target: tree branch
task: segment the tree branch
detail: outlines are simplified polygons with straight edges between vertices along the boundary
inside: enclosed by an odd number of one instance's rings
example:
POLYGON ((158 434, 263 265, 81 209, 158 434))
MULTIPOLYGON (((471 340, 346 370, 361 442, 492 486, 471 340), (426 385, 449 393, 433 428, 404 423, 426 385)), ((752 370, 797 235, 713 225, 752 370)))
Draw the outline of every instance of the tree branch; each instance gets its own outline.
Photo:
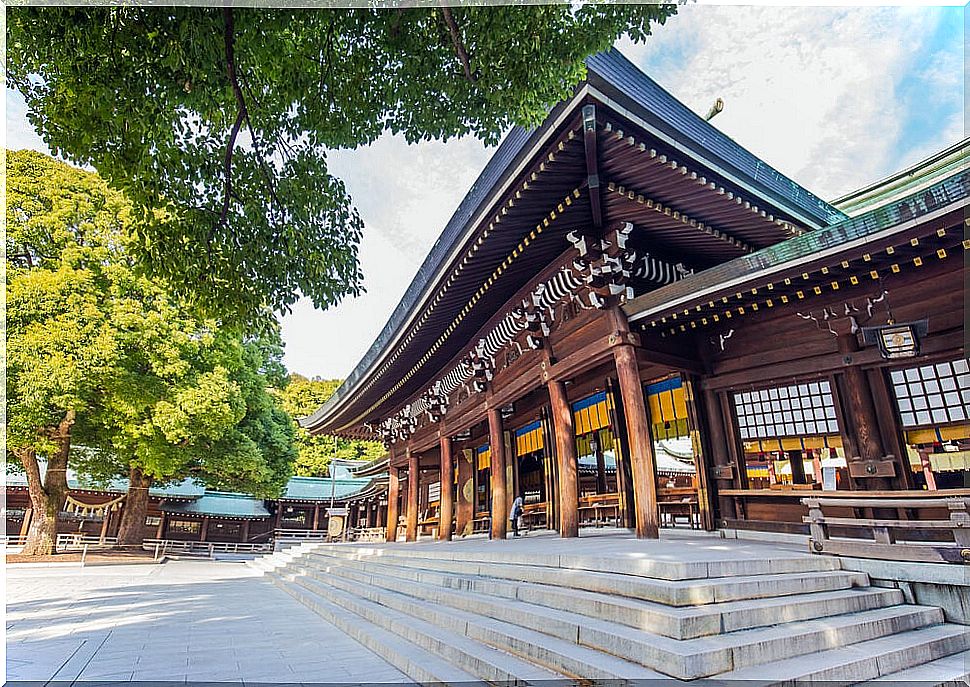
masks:
POLYGON ((468 54, 462 40, 460 32, 449 7, 442 5, 442 12, 444 20, 448 28, 455 51, 462 64, 466 79, 473 84, 477 81, 477 77, 472 73, 468 54))

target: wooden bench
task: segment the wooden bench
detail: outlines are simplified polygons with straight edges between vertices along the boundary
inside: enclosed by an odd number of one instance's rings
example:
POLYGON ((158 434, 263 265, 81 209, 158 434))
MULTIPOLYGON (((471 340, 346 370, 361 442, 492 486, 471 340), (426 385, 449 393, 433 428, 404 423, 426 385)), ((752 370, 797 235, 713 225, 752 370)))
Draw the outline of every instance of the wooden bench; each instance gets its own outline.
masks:
POLYGON ((968 510, 970 498, 942 496, 931 498, 860 498, 816 497, 804 498, 800 501, 808 508, 809 515, 802 520, 810 525, 810 544, 812 552, 867 558, 929 562, 946 562, 963 563, 970 562, 970 514, 968 510), (949 519, 906 520, 875 517, 862 518, 850 517, 833 517, 825 515, 825 508, 837 508, 925 510, 945 510, 949 512, 949 519), (930 530, 948 532, 954 542, 919 542, 919 534, 930 530), (830 527, 837 527, 853 531, 860 531, 866 536, 858 538, 830 538, 830 527))

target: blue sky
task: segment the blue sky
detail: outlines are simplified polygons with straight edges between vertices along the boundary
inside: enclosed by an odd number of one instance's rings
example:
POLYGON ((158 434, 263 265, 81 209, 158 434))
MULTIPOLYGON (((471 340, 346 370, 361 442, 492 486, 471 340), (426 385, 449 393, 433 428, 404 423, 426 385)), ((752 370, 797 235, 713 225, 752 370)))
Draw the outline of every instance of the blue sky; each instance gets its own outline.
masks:
MULTIPOLYGON (((771 7, 688 5, 641 46, 622 41, 617 46, 644 71, 695 111, 704 114, 718 96, 727 106, 713 123, 742 145, 819 196, 830 199, 881 178, 964 138, 964 7, 771 7)), ((493 151, 470 138, 408 146, 400 137, 386 136, 363 149, 333 153, 332 170, 345 181, 366 225, 360 252, 367 293, 322 313, 303 300, 283 320, 287 367, 306 376, 342 377, 350 372, 383 326, 435 239, 493 151)), ((47 150, 28 124, 22 98, 8 90, 6 102, 6 147, 47 150)))

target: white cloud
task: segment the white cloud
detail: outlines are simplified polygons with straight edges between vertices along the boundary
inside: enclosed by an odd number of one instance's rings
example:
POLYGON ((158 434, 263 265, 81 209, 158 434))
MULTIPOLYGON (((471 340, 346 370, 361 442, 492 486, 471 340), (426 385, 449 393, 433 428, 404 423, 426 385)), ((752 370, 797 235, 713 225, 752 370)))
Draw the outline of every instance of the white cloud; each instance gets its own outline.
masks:
POLYGON ((620 48, 655 79, 698 113, 704 114, 716 97, 723 97, 726 107, 713 123, 749 150, 821 197, 830 198, 863 185, 896 169, 907 104, 897 97, 900 82, 917 64, 938 17, 933 11, 916 8, 820 8, 684 6, 646 45, 620 48))

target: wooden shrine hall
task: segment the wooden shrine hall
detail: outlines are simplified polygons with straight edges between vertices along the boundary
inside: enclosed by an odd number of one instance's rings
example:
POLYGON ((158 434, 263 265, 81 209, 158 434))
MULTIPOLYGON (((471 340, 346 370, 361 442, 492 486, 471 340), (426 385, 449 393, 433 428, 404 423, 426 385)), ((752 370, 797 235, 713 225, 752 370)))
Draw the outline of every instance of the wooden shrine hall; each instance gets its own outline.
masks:
MULTIPOLYGON (((970 464, 970 386, 964 341, 965 218, 970 192, 967 142, 844 198, 826 203, 747 151, 650 80, 615 50, 589 58, 587 79, 534 130, 511 130, 449 222, 376 341, 336 394, 302 423, 310 432, 384 441, 389 449, 387 539, 396 540, 401 519, 406 540, 428 531, 443 539, 483 530, 504 539, 513 498, 523 497, 526 524, 577 537, 581 525, 615 524, 652 539, 663 524, 808 533, 806 497, 830 495, 869 497, 970 496, 963 483, 970 464)), ((919 507, 889 509, 901 518, 939 520, 939 512, 922 500, 919 507)))

